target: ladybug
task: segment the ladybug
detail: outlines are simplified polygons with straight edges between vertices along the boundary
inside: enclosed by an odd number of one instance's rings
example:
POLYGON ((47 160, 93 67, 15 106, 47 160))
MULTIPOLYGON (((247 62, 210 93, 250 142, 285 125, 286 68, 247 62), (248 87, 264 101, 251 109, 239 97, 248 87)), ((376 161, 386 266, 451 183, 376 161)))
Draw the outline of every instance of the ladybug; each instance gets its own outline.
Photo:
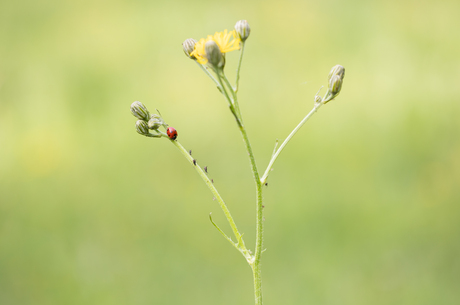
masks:
POLYGON ((171 127, 170 126, 167 130, 167 134, 170 139, 174 140, 176 139, 178 134, 175 128, 171 127))

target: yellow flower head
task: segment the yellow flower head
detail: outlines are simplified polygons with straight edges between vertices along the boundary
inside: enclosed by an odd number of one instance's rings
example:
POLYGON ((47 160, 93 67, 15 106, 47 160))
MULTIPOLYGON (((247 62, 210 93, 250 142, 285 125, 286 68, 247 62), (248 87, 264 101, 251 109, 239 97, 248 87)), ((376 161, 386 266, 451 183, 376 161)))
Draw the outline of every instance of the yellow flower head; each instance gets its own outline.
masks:
POLYGON ((229 32, 226 30, 223 32, 216 32, 213 36, 209 34, 206 39, 202 38, 195 44, 194 51, 189 56, 195 56, 196 60, 201 64, 205 64, 209 61, 206 57, 205 46, 206 42, 213 40, 218 46, 221 52, 221 53, 225 53, 236 50, 240 49, 240 40, 235 30, 229 32))

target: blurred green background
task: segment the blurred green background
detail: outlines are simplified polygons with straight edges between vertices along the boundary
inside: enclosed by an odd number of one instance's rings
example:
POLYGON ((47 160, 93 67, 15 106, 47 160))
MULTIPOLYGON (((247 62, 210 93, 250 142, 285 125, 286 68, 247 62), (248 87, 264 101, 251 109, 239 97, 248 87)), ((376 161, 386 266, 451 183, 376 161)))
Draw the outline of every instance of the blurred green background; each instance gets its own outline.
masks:
MULTIPOLYGON (((140 137, 136 132, 129 106, 135 99, 160 110, 167 122, 179 131, 179 140, 210 173, 250 246, 253 250, 255 226, 254 185, 243 143, 225 102, 208 78, 184 55, 180 44, 189 36, 197 39, 224 29, 231 29, 237 20, 247 19, 252 28, 242 69, 240 103, 260 171, 266 168, 276 138, 283 139, 312 107, 314 96, 334 64, 342 64, 347 70, 341 96, 324 107, 299 132, 276 163, 265 192, 265 251, 262 264, 265 304, 460 304, 460 78, 459 1, 206 1, 23 1, 1 0, 0 5, 0 304, 253 304, 252 275, 242 256, 227 243, 211 225, 207 216, 212 211, 216 222, 230 232, 220 209, 196 173, 169 141, 140 137)), ((233 76, 238 55, 236 51, 227 56, 227 73, 233 76)))

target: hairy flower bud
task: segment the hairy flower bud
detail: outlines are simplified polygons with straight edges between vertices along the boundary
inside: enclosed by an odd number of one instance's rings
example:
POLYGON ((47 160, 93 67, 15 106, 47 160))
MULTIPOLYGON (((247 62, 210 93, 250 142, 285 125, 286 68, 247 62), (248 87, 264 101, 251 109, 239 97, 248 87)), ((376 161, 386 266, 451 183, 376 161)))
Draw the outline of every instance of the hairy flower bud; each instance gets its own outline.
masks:
POLYGON ((236 32, 238 33, 239 37, 243 42, 249 37, 251 29, 247 21, 245 20, 241 20, 236 23, 235 28, 236 32))
POLYGON ((335 75, 331 77, 329 84, 329 89, 332 94, 334 97, 338 95, 341 89, 342 83, 343 82, 341 77, 339 76, 341 75, 335 75))
POLYGON ((195 45, 197 42, 195 39, 191 38, 189 38, 184 41, 182 45, 183 47, 184 52, 188 57, 192 59, 196 59, 196 58, 193 54, 192 56, 190 55, 194 50, 195 45))
POLYGON ((335 65, 331 70, 328 77, 328 81, 330 81, 333 76, 336 75, 337 75, 343 80, 345 72, 345 71, 344 67, 340 65, 335 65))
POLYGON ((331 70, 328 77, 329 86, 328 87, 328 91, 323 101, 323 104, 325 104, 336 97, 340 92, 342 86, 345 73, 345 71, 344 67, 340 65, 335 65, 331 70))
POLYGON ((150 136, 148 125, 144 120, 138 120, 136 123, 136 131, 140 134, 146 136, 150 136))
POLYGON ((134 116, 141 120, 148 121, 150 117, 149 111, 147 109, 141 102, 137 101, 135 101, 135 102, 131 104, 131 111, 134 116))
POLYGON ((212 40, 211 40, 207 42, 206 41, 205 48, 206 57, 209 63, 216 68, 220 68, 219 69, 223 68, 225 64, 225 60, 216 42, 212 40))
POLYGON ((148 122, 148 128, 151 129, 156 130, 161 126, 162 126, 164 122, 163 121, 158 115, 154 114, 154 116, 153 114, 148 122))

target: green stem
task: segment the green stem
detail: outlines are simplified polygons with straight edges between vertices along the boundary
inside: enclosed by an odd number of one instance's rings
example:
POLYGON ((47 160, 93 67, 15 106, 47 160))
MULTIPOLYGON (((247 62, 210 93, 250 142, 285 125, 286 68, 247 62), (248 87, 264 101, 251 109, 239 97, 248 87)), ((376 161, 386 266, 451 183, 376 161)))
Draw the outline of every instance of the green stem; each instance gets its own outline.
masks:
MULTIPOLYGON (((227 89, 226 87, 223 85, 222 78, 224 75, 222 71, 216 71, 217 78, 220 85, 223 88, 222 93, 227 100, 228 101, 230 110, 234 116, 237 122, 238 126, 242 126, 242 122, 237 110, 235 108, 236 99, 235 100, 231 98, 228 94, 227 89), (221 72, 223 74, 222 75, 221 77, 221 72)), ((232 95, 235 99, 237 97, 234 93, 232 87, 228 88, 230 90, 232 91, 232 95)))
MULTIPOLYGON (((235 101, 229 95, 227 91, 227 89, 224 85, 222 81, 223 72, 218 70, 216 72, 217 78, 219 85, 223 88, 223 92, 222 93, 229 103, 230 106, 233 106, 235 101)), ((234 97, 233 91, 230 86, 229 90, 232 90, 232 97, 234 97)))
POLYGON ((252 268, 253 272, 254 285, 255 301, 255 305, 261 305, 263 304, 262 299, 262 290, 261 275, 260 264, 258 263, 259 264, 254 264, 252 268))
POLYGON ((202 69, 209 78, 211 78, 216 85, 220 92, 221 91, 222 93, 222 87, 221 85, 208 70, 208 69, 201 64, 196 61, 195 61, 198 66, 202 69))
MULTIPOLYGON (((241 133, 249 156, 254 179, 256 186, 256 238, 255 253, 253 257, 248 261, 253 271, 254 284, 255 302, 256 305, 262 305, 262 289, 260 261, 261 257, 263 242, 263 209, 262 186, 254 156, 242 118, 240 111, 236 93, 237 89, 233 89, 223 71, 215 71, 220 84, 223 88, 223 94, 230 104, 230 108, 237 121, 241 133), (225 87, 222 82, 222 78, 223 78, 229 90, 231 90, 233 99, 230 98, 225 87)), ((239 76, 239 69, 238 67, 237 76, 237 83, 239 76)), ((241 60, 242 56, 240 56, 240 66, 241 64, 241 60)))
MULTIPOLYGON (((263 244, 263 209, 262 186, 251 145, 240 112, 236 92, 234 92, 234 106, 238 115, 240 124, 238 126, 242 135, 250 161, 252 171, 256 187, 256 239, 255 252, 253 260, 250 264, 253 270, 254 282, 254 289, 256 305, 262 305, 262 295, 260 261, 263 244)), ((229 90, 231 87, 227 78, 223 75, 229 90)))
POLYGON ((262 298, 261 277, 260 262, 263 244, 263 207, 262 188, 262 184, 260 180, 254 156, 246 131, 243 124, 239 128, 246 146, 247 151, 249 156, 254 178, 256 185, 256 241, 254 259, 251 265, 253 272, 254 282, 255 304, 258 305, 262 305, 262 298))
POLYGON ((237 114, 239 118, 241 118, 241 114, 238 101, 237 94, 235 90, 234 90, 224 72, 222 70, 222 76, 229 90, 231 91, 233 99, 233 105, 237 114))
POLYGON ((223 70, 222 71, 222 77, 229 90, 231 91, 233 99, 233 101, 236 105, 237 98, 236 91, 235 93, 234 89, 230 83, 223 70))
POLYGON ((245 46, 245 42, 242 42, 241 52, 240 54, 239 61, 236 73, 236 77, 235 86, 234 92, 237 93, 239 88, 239 82, 241 66, 244 52, 245 46))
POLYGON ((187 151, 178 141, 174 140, 170 140, 172 144, 174 144, 188 161, 195 169, 201 177, 208 187, 216 199, 224 213, 230 225, 237 240, 237 248, 239 248, 240 252, 245 256, 247 260, 250 260, 250 255, 244 244, 244 242, 242 238, 242 234, 238 231, 237 227, 224 201, 221 196, 218 192, 213 183, 208 177, 204 171, 198 164, 190 155, 187 151))
POLYGON ((271 159, 260 181, 263 184, 265 184, 269 174, 276 160, 281 152, 287 144, 298 131, 307 121, 307 120, 324 104, 320 103, 315 105, 314 107, 304 118, 294 129, 288 136, 274 154, 271 159))

